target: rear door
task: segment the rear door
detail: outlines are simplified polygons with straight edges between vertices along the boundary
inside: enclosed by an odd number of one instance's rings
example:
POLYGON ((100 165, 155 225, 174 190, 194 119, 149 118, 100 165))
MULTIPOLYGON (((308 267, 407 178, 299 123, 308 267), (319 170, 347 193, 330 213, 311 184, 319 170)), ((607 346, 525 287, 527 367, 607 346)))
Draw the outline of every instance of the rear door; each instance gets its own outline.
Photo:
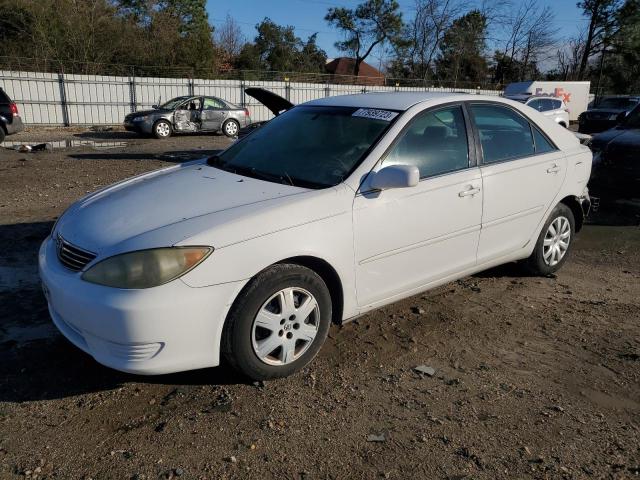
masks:
POLYGON ((228 117, 228 108, 226 104, 219 99, 214 97, 204 97, 201 117, 202 125, 202 130, 217 130, 221 129, 222 124, 228 117))
POLYGON ((483 206, 482 227, 478 250, 478 264, 504 256, 524 248, 535 232, 540 222, 546 215, 560 189, 566 174, 566 160, 562 152, 527 118, 518 111, 505 105, 488 102, 470 104, 470 109, 481 149, 481 167, 483 190, 483 206))

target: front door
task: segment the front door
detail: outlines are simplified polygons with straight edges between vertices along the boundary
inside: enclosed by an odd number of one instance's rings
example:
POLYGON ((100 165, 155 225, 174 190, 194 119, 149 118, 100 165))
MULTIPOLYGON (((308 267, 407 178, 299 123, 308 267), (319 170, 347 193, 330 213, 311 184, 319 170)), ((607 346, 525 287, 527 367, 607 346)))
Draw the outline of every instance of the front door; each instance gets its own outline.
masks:
POLYGON ((228 116, 228 107, 218 99, 214 97, 204 97, 202 112, 202 130, 207 130, 216 131, 221 129, 222 124, 228 116))
POLYGON ((506 106, 489 103, 480 103, 469 106, 478 131, 482 148, 481 170, 484 193, 482 228, 478 253, 479 264, 513 253, 525 247, 535 233, 538 226, 549 210, 562 185, 566 172, 566 158, 539 129, 520 113, 506 106))
POLYGON ((364 309, 425 288, 428 284, 475 265, 482 211, 482 194, 481 175, 468 146, 473 144, 469 137, 468 119, 462 105, 455 104, 425 111, 417 115, 398 137, 377 168, 395 164, 417 165, 421 178, 418 186, 380 191, 367 191, 366 180, 355 198, 353 212, 355 263, 358 303, 364 309))

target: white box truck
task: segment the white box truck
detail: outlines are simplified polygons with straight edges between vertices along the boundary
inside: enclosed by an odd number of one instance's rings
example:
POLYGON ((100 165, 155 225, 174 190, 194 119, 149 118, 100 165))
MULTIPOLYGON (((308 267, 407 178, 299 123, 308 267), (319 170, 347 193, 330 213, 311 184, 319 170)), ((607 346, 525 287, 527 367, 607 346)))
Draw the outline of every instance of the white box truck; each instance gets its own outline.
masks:
POLYGON ((578 115, 586 110, 589 102, 590 81, 526 81, 524 82, 517 82, 508 84, 504 91, 504 96, 519 95, 537 95, 557 97, 563 99, 569 110, 570 121, 577 121, 578 115))

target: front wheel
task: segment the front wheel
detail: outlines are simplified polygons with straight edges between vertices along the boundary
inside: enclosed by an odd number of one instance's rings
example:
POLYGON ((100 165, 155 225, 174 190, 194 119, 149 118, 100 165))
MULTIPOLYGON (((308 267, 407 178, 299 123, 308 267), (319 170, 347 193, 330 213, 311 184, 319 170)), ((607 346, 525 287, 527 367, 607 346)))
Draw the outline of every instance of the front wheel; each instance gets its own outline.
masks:
POLYGON ((556 206, 545 223, 537 241, 533 252, 526 262, 527 267, 530 272, 537 275, 550 275, 559 269, 566 260, 570 251, 575 233, 575 221, 573 213, 569 207, 561 203, 556 206))
POLYGON ((237 136, 240 127, 237 121, 233 120, 229 119, 231 120, 228 120, 223 124, 222 129, 223 133, 228 137, 233 137, 237 136))
POLYGON ((172 133, 172 128, 169 122, 165 120, 158 120, 153 126, 153 134, 156 138, 160 139, 164 139, 170 137, 172 133))
POLYGON ((292 264, 278 264, 260 273, 247 285, 236 301, 229 314, 223 330, 222 347, 223 354, 230 364, 253 380, 264 380, 289 376, 309 363, 318 353, 328 334, 332 316, 332 304, 328 289, 321 277, 308 268, 292 264))

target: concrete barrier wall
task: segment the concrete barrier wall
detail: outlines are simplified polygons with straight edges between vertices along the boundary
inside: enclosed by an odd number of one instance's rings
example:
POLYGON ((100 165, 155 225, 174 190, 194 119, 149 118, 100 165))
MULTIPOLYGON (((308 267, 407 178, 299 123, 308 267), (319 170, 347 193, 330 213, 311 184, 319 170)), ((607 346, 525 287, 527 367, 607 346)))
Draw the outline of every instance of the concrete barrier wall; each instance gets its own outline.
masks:
POLYGON ((297 104, 319 98, 336 95, 364 93, 374 91, 424 91, 443 92, 460 91, 493 95, 500 95, 503 91, 491 90, 458 89, 435 87, 393 87, 308 83, 237 80, 216 80, 175 78, 98 76, 9 71, 0 71, 0 86, 17 104, 24 122, 28 125, 62 126, 83 125, 115 125, 121 123, 125 115, 133 111, 149 109, 153 105, 182 95, 204 95, 215 96, 249 109, 253 121, 267 120, 273 116, 267 109, 252 98, 243 93, 246 87, 263 87, 297 104))

